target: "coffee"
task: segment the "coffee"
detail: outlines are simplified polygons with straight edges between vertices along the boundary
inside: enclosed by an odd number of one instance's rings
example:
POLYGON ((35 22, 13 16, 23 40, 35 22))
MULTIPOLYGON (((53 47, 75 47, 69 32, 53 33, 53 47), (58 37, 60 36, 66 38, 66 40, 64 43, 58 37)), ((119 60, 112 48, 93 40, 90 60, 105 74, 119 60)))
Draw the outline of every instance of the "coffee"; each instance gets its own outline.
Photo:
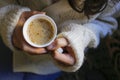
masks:
POLYGON ((55 39, 57 35, 57 28, 56 24, 52 18, 46 15, 42 14, 37 14, 35 15, 34 15, 27 19, 23 27, 23 36, 26 42, 32 46, 35 47, 45 47, 51 44, 55 39))
POLYGON ((44 19, 36 19, 32 21, 31 21, 29 25, 27 26, 29 26, 27 30, 27 35, 28 33, 29 38, 31 41, 32 42, 35 44, 40 45, 42 45, 48 43, 54 36, 54 29, 51 23, 48 21, 44 19))

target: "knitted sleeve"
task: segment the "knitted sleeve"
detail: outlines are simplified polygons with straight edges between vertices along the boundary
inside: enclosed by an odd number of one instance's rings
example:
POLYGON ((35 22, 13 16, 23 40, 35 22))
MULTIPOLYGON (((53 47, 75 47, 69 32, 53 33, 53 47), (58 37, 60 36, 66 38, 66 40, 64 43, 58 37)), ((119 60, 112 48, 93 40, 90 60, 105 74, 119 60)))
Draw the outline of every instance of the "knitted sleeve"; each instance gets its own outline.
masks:
POLYGON ((113 14, 117 13, 115 9, 116 8, 112 8, 111 10, 103 12, 103 13, 99 15, 99 17, 92 21, 84 24, 83 25, 79 24, 75 21, 71 20, 72 21, 67 21, 60 25, 60 34, 58 34, 58 37, 64 37, 68 40, 70 45, 74 51, 75 58, 75 62, 76 61, 74 65, 70 66, 66 66, 57 62, 58 61, 55 61, 55 65, 56 63, 58 67, 62 69, 61 70, 69 72, 73 72, 77 70, 82 66, 84 59, 84 51, 86 47, 91 47, 96 48, 98 45, 100 41, 100 38, 102 38, 106 36, 108 34, 112 34, 113 30, 116 30, 118 25, 117 26, 117 22, 116 20, 113 16, 113 14))
POLYGON ((15 27, 17 23, 22 12, 26 11, 30 11, 30 9, 28 8, 15 5, 6 5, 8 6, 4 6, 0 8, 0 34, 3 40, 3 41, 6 45, 8 47, 13 50, 14 48, 11 41, 12 34, 15 27))
POLYGON ((86 27, 80 24, 74 23, 73 24, 71 20, 70 22, 65 22, 65 24, 60 25, 64 27, 64 28, 60 34, 58 34, 58 37, 64 37, 68 40, 69 44, 73 50, 75 52, 73 53, 75 57, 75 64, 71 66, 66 66, 57 62, 56 60, 55 63, 61 70, 69 72, 73 72, 79 69, 82 65, 84 61, 84 52, 85 48, 89 46, 90 47, 95 47, 97 46, 99 42, 97 36, 93 31, 86 27))

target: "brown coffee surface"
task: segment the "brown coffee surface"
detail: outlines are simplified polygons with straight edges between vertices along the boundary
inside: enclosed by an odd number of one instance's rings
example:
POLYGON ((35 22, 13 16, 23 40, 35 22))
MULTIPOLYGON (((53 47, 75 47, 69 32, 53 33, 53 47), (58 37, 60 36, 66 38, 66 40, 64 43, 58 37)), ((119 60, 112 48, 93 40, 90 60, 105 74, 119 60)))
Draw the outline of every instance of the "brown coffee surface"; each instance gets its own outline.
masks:
POLYGON ((34 43, 40 45, 42 45, 50 41, 54 35, 54 29, 49 21, 42 19, 36 19, 30 23, 28 29, 27 33, 28 33, 30 40, 34 43))

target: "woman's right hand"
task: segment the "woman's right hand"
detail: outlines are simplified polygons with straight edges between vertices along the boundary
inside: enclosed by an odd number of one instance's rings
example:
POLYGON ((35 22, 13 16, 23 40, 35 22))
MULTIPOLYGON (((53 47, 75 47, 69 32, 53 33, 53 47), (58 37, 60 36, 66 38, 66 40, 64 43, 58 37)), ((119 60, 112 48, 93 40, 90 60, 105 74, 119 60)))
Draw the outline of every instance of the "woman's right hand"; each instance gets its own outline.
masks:
POLYGON ((70 65, 70 66, 75 64, 75 57, 73 49, 70 47, 68 42, 67 39, 63 38, 59 38, 55 40, 52 44, 47 47, 48 50, 53 51, 52 56, 56 61, 62 63, 66 65, 70 65), (62 53, 58 51, 60 50, 57 49, 62 48, 63 50, 63 52, 62 53))
POLYGON ((33 11, 25 11, 27 12, 23 12, 20 17, 18 22, 15 28, 12 36, 12 40, 14 47, 15 47, 28 53, 34 55, 42 54, 47 52, 48 51, 44 48, 38 48, 30 46, 24 39, 23 36, 22 32, 23 26, 26 20, 31 16, 37 14, 45 14, 45 12, 33 11))

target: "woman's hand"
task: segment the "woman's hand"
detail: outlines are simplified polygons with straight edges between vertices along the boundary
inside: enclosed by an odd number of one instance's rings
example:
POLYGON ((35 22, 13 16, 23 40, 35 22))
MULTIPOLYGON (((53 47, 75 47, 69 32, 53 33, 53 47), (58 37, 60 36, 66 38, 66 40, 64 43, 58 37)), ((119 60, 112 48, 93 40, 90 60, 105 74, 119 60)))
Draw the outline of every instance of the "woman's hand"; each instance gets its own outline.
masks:
POLYGON ((59 38, 55 40, 52 44, 47 47, 47 49, 53 51, 54 53, 52 55, 55 60, 62 63, 66 65, 73 65, 75 62, 75 58, 73 53, 74 53, 72 49, 68 44, 68 41, 64 38, 59 38), (61 48, 63 49, 63 53, 58 53, 60 52, 56 49, 58 49, 61 48))
POLYGON ((30 54, 34 54, 32 55, 36 54, 40 54, 45 53, 47 52, 45 48, 36 48, 31 46, 24 40, 22 32, 23 26, 26 20, 31 16, 37 14, 46 14, 44 12, 32 11, 25 11, 27 12, 23 12, 20 17, 18 22, 13 33, 12 40, 14 46, 19 49, 29 53, 30 54))

